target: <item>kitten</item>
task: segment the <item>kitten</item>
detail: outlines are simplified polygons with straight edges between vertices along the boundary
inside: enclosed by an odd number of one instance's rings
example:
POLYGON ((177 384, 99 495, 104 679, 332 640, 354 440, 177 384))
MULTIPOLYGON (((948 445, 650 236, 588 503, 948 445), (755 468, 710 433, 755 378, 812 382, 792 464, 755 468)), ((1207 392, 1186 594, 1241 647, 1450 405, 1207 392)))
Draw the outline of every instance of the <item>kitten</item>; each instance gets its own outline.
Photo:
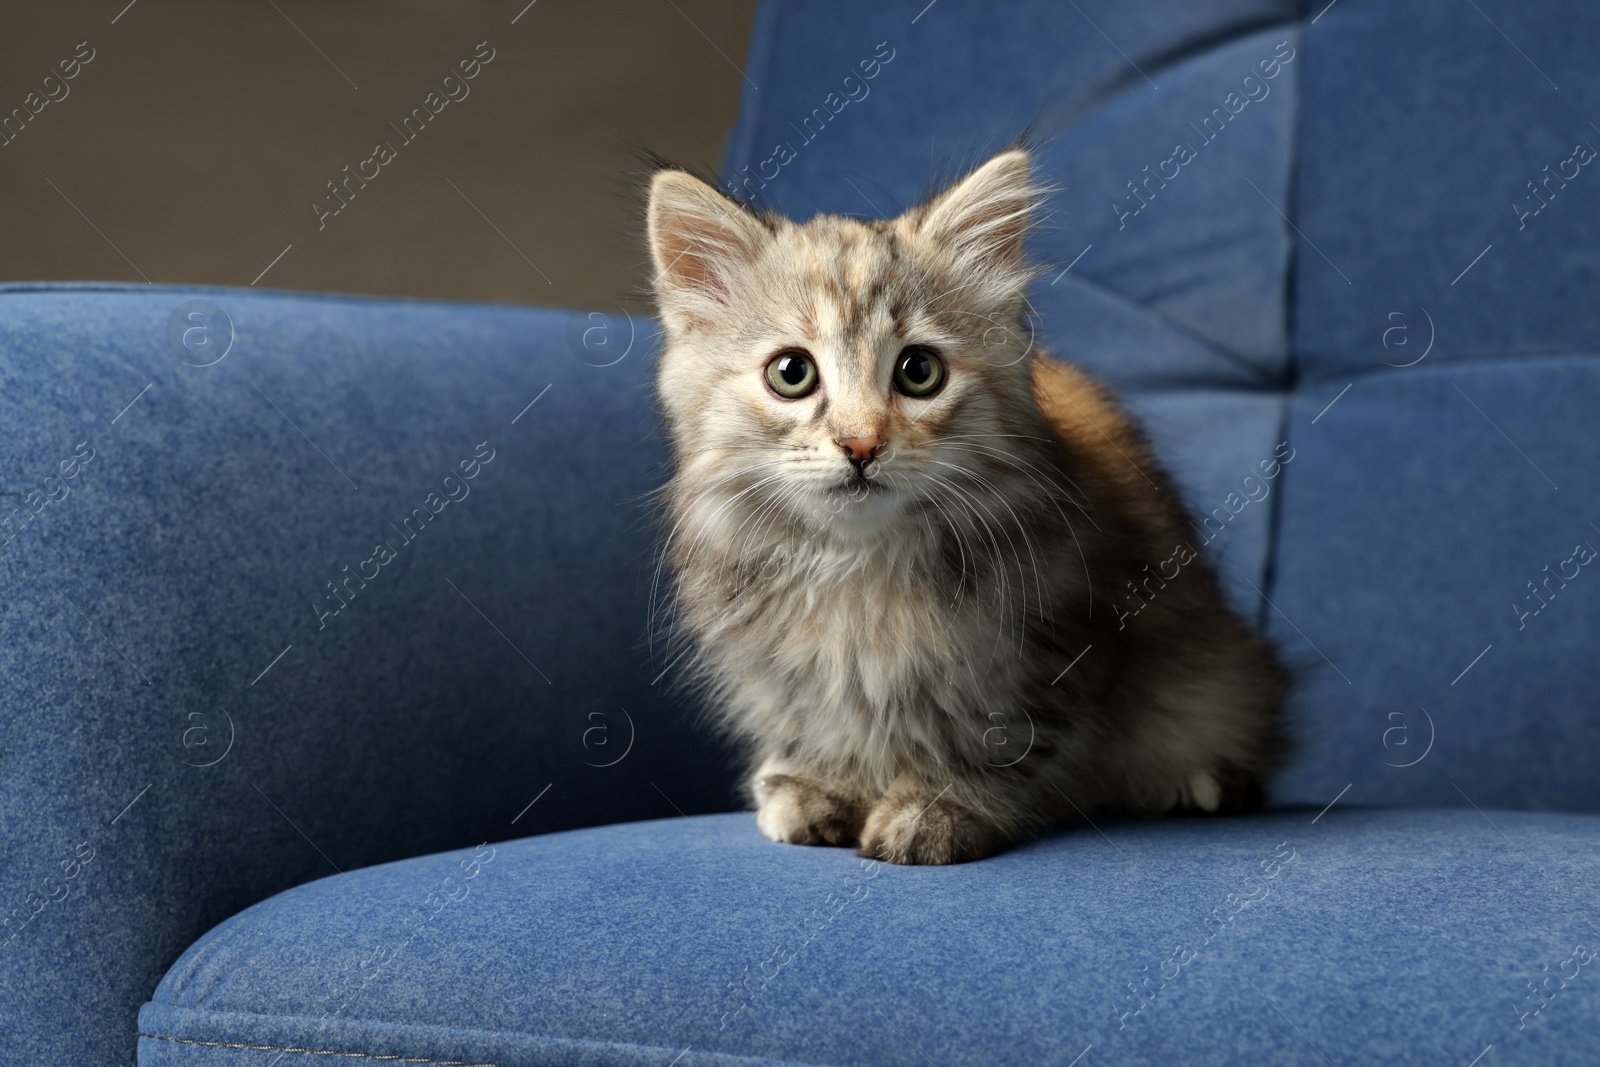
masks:
POLYGON ((804 224, 753 211, 679 169, 660 169, 651 182, 648 227, 664 341, 657 382, 675 465, 665 493, 670 530, 662 554, 675 579, 675 627, 691 676, 752 759, 748 789, 761 831, 773 841, 846 846, 894 863, 937 864, 977 860, 1050 825, 1100 812, 1225 811, 1257 806, 1284 752, 1285 674, 1269 648, 1224 603, 1213 570, 1188 547, 1190 523, 1176 493, 1129 416, 1079 370, 1038 353, 1023 322, 1024 288, 1035 275, 1022 244, 1041 194, 1025 150, 1009 149, 930 201, 886 222, 821 215, 804 224))

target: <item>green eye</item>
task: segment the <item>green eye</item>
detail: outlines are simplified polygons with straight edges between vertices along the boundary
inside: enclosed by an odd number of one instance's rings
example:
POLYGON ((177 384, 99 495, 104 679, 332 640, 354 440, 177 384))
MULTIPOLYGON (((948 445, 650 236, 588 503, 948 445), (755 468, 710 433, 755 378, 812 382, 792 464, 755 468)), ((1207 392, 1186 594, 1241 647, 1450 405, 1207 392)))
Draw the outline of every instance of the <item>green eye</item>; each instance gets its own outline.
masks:
POLYGON ((905 395, 916 398, 928 397, 938 391, 945 379, 945 370, 942 360, 933 348, 922 345, 911 345, 902 350, 895 367, 893 381, 896 388, 905 395))
POLYGON ((799 399, 814 391, 819 381, 819 375, 815 364, 809 354, 799 349, 787 349, 775 355, 766 366, 765 377, 771 389, 781 397, 787 399, 799 399))

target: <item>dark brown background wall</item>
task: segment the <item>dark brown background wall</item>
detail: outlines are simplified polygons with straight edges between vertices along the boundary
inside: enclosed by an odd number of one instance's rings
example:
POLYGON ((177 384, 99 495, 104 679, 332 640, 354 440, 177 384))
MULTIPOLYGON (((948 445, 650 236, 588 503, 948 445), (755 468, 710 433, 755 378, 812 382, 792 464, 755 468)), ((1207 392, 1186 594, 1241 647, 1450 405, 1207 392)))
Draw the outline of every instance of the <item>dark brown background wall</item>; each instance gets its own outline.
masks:
POLYGON ((0 280, 82 279, 248 285, 267 287, 604 308, 634 306, 646 278, 637 228, 638 147, 699 166, 715 166, 737 109, 754 0, 483 0, 384 2, 367 0, 88 0, 7 6, 0 34, 0 117, 20 108, 28 120, 13 117, 0 152, 0 280), (394 128, 432 92, 447 100, 443 80, 482 43, 494 55, 408 144, 394 128), (397 155, 320 229, 313 202, 336 206, 325 185, 369 158, 380 140, 397 155), (59 75, 82 41, 93 58, 68 81, 59 75))

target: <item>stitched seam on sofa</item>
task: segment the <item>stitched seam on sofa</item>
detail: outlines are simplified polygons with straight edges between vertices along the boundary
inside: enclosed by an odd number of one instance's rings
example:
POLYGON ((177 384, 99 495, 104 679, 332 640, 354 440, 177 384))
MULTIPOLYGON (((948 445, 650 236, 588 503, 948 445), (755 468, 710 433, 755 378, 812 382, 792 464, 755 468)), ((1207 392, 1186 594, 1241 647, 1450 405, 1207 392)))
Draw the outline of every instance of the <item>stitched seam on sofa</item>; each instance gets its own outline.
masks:
MULTIPOLYGON (((1520 370, 1600 359, 1600 349, 1568 350, 1542 352, 1512 352, 1504 355, 1470 356, 1466 357, 1452 356, 1448 363, 1441 362, 1429 367, 1425 362, 1408 369, 1417 375, 1451 373, 1480 368, 1508 367, 1520 370)), ((1395 374, 1389 365, 1380 365, 1349 368, 1329 368, 1318 372, 1317 377, 1304 377, 1296 384, 1295 394, 1304 394, 1315 388, 1329 387, 1340 381, 1358 382, 1368 378, 1395 374)))
MULTIPOLYGON (((1282 320, 1284 351, 1277 438, 1288 443, 1294 419, 1295 399, 1301 384, 1302 364, 1297 343, 1301 251, 1295 236, 1285 233, 1286 247, 1283 269, 1282 320)), ((1301 61, 1293 72, 1293 112, 1290 118, 1285 157, 1286 218, 1300 215, 1301 156, 1310 50, 1306 45, 1310 1, 1301 0, 1301 10, 1295 39, 1301 61)), ((1268 510, 1267 543, 1260 574, 1263 592, 1257 608, 1256 625, 1260 632, 1269 633, 1272 607, 1270 597, 1276 590, 1278 564, 1282 554, 1283 504, 1285 494, 1281 485, 1268 510)))
MULTIPOLYGON (((496 1031, 429 1024, 402 1023, 388 1020, 370 1019, 361 1021, 364 1026, 402 1037, 442 1037, 456 1040, 500 1038, 537 1045, 576 1046, 593 1050, 627 1050, 645 1053, 680 1054, 675 1047, 616 1040, 564 1036, 524 1031, 496 1031)), ((234 1020, 252 1023, 302 1024, 341 1023, 355 1020, 322 1019, 209 1009, 150 1000, 145 1006, 170 1015, 148 1021, 182 1030, 189 1023, 214 1024, 221 1020, 234 1020)), ((781 1060, 755 1054, 700 1049, 697 1054, 702 1059, 709 1057, 712 1062, 750 1067, 821 1067, 812 1061, 781 1060)), ((246 1048, 250 1045, 140 1032, 139 1036, 157 1040, 246 1048)), ((307 1049, 308 1054, 384 1058, 379 1054, 307 1049)), ((454 1065, 455 1061, 419 1059, 410 1062, 454 1065)), ((408 1062, 399 1054, 386 1054, 391 1062, 408 1062)), ((676 816, 646 822, 676 822, 676 816)), ((280 1046, 263 1046, 262 1050, 282 1050, 280 1046)), ((486 1067, 510 1067, 495 1063, 486 1067)))
MULTIPOLYGON (((391 1062, 432 1064, 438 1067, 510 1067, 503 1064, 483 1062, 435 1059, 403 1056, 399 1054, 380 1054, 335 1050, 322 1050, 296 1047, 203 1040, 141 1032, 137 1036, 141 1038, 190 1045, 258 1051, 268 1051, 377 1060, 391 1062)), ((777 1067, 806 1067, 792 1062, 739 1056, 725 1053, 707 1053, 723 1060, 752 1064, 771 1064, 777 1067)), ((651 1046, 627 1045, 621 1047, 648 1049, 651 1046)), ((584 1042, 584 1044, 606 1044, 610 1043, 584 1042)), ((663 1047, 662 1052, 671 1051, 663 1047)))
POLYGON ((455 1060, 440 1060, 422 1057, 410 1057, 397 1054, 378 1054, 337 1050, 327 1050, 298 1047, 200 1040, 141 1032, 137 1035, 142 1038, 190 1045, 260 1051, 271 1051, 411 1063, 435 1064, 439 1067, 508 1067, 508 1065, 486 1062, 455 1060))
POLYGON ((1069 287, 1079 287, 1106 297, 1121 307, 1135 312, 1156 328, 1168 331, 1185 342, 1194 345, 1220 360, 1223 365, 1246 374, 1263 390, 1282 389, 1281 375, 1252 362, 1248 357, 1227 347, 1216 340, 1207 337, 1178 322, 1151 305, 1139 302, 1126 294, 1085 276, 1064 279, 1069 287))
MULTIPOLYGON (((1281 534, 1283 523, 1282 512, 1283 488, 1281 484, 1268 510, 1267 543, 1259 576, 1264 594, 1257 610, 1256 627, 1262 633, 1268 632, 1272 609, 1268 598, 1276 589, 1278 564, 1282 554, 1281 534)), ((1281 392, 1277 437, 1280 442, 1288 442, 1293 421, 1294 391, 1292 387, 1281 392)))
POLYGON ((1304 259, 1301 243, 1304 239, 1294 219, 1302 217, 1301 202, 1302 163, 1301 154, 1305 119, 1308 70, 1310 66, 1306 17, 1310 6, 1307 0, 1302 0, 1302 12, 1295 42, 1298 46, 1296 55, 1301 59, 1292 73, 1293 111, 1289 122, 1285 155, 1284 220, 1293 233, 1285 231, 1285 260, 1283 265, 1282 324, 1284 347, 1282 385, 1288 392, 1298 387, 1303 369, 1300 349, 1296 343, 1299 326, 1299 303, 1302 293, 1301 276, 1304 259))
MULTIPOLYGON (((1287 442, 1293 419, 1295 395, 1300 386, 1301 366, 1297 345, 1300 249, 1298 242, 1287 235, 1283 280, 1283 328, 1284 349, 1278 429, 1278 441, 1287 442)), ((1293 112, 1290 121, 1285 161, 1286 219, 1299 214, 1301 162, 1300 158, 1309 50, 1306 44, 1309 4, 1302 0, 1297 40, 1301 61, 1293 73, 1293 112)), ((1256 625, 1260 632, 1268 632, 1271 615, 1271 593, 1275 591, 1281 546, 1283 493, 1280 488, 1268 510, 1267 545, 1260 574, 1263 593, 1257 608, 1256 625)))

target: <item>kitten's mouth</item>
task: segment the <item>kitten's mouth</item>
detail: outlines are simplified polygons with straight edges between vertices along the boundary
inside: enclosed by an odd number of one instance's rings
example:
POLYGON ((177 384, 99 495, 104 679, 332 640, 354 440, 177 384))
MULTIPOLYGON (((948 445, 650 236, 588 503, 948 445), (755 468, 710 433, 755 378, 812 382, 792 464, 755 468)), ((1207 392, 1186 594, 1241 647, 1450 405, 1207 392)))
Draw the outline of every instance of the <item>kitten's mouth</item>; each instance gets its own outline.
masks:
POLYGON ((846 477, 844 481, 831 487, 829 492, 836 493, 863 495, 870 493, 878 493, 887 492, 889 487, 885 485, 880 481, 868 478, 859 471, 855 471, 846 477))
POLYGON ((867 477, 858 472, 854 472, 849 476, 826 487, 824 500, 817 505, 814 512, 836 528, 859 535, 880 529, 901 511, 902 497, 892 486, 879 479, 867 477))

